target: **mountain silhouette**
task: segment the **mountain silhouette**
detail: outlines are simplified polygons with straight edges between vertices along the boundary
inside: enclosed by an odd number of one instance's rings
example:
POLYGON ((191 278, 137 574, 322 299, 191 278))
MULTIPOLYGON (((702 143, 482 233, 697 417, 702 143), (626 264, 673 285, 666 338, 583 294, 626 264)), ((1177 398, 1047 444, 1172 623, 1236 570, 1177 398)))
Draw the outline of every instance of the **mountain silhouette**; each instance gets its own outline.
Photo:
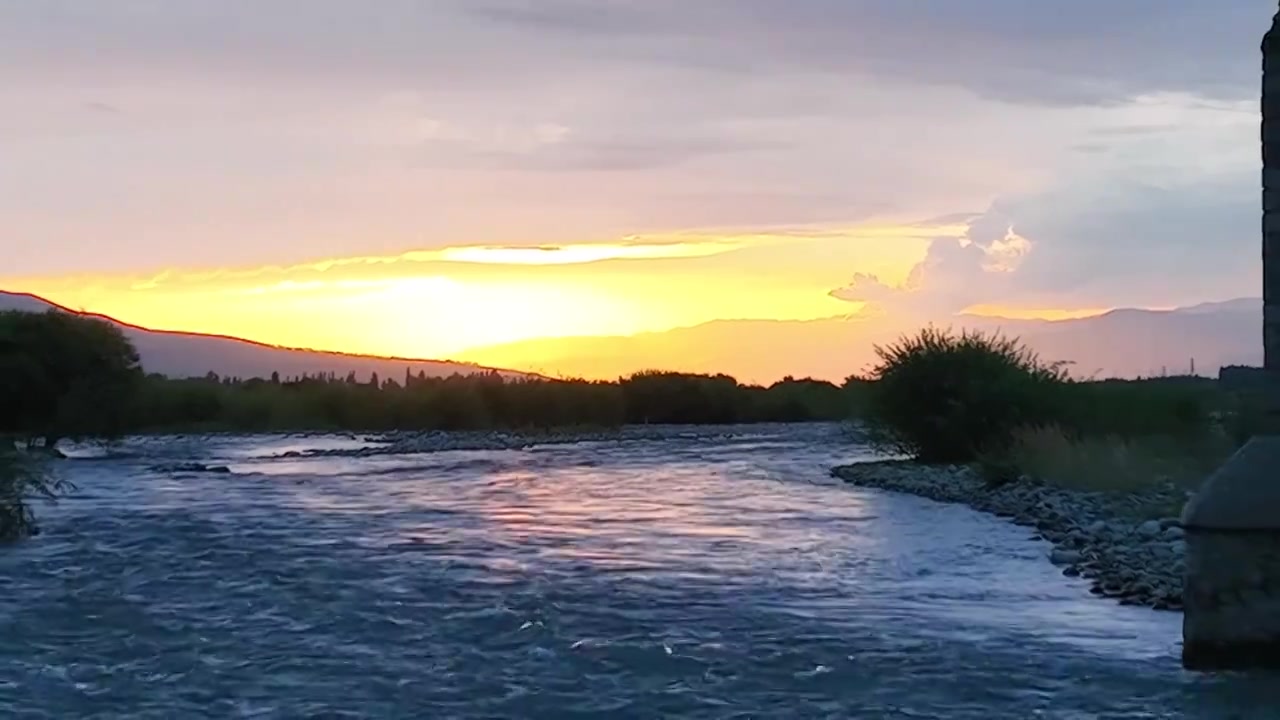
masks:
MULTIPOLYGON (((770 382, 786 375, 837 380, 869 369, 876 360, 874 345, 892 342, 904 332, 914 330, 892 317, 854 316, 807 321, 723 320, 667 331, 615 337, 583 337, 525 341, 464 352, 459 359, 477 361, 500 356, 507 366, 543 373, 602 378, 616 377, 641 368, 726 373, 748 382, 770 382)), ((1092 317, 1054 321, 1015 319, 962 315, 935 320, 935 326, 996 332, 1018 338, 1047 361, 1065 361, 1074 377, 1146 377, 1189 372, 1193 359, 1197 375, 1215 376, 1223 365, 1259 365, 1262 361, 1262 300, 1245 298, 1169 310, 1119 309, 1092 317)))
POLYGON ((173 377, 198 377, 213 372, 223 377, 266 378, 276 371, 283 377, 329 373, 344 377, 353 371, 362 382, 376 372, 382 378, 401 378, 407 370, 416 376, 421 372, 430 377, 474 374, 495 371, 506 377, 529 377, 528 373, 494 369, 476 364, 433 360, 382 357, 279 347, 238 338, 215 335, 147 329, 102 315, 75 311, 30 294, 0 291, 0 310, 39 312, 55 309, 105 320, 121 327, 137 349, 145 371, 173 377))

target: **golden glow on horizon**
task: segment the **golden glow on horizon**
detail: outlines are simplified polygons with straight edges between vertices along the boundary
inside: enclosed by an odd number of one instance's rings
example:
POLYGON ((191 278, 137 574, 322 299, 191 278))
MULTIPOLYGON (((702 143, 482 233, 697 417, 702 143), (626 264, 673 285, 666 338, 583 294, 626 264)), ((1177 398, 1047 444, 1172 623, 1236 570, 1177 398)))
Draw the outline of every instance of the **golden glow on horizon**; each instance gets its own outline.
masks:
MULTIPOLYGON (((659 332, 719 320, 815 320, 856 314, 861 305, 833 299, 828 292, 847 283, 853 272, 871 273, 890 285, 901 285, 934 236, 963 233, 963 226, 906 225, 738 234, 686 233, 547 247, 461 246, 383 256, 332 258, 286 266, 159 271, 144 275, 0 279, 0 288, 34 293, 69 307, 100 312, 144 327, 231 335, 278 345, 357 353, 442 359, 480 354, 488 364, 517 363, 516 349, 503 346, 530 340, 659 332)), ((700 349, 672 347, 671 352, 693 356, 700 349)), ((780 356, 793 350, 779 346, 780 356)))

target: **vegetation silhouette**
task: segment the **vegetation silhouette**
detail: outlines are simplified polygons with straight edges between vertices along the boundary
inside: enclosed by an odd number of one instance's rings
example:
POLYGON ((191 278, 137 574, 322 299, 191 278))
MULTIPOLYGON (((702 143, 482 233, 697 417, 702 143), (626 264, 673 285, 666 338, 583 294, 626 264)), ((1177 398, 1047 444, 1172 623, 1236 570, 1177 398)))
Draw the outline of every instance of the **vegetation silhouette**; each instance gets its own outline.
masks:
POLYGON ((913 336, 904 336, 889 345, 874 348, 880 362, 871 370, 867 409, 873 441, 890 451, 937 463, 967 462, 1007 438, 1020 426, 1045 423, 1053 418, 1060 395, 1054 390, 1066 382, 1066 374, 1061 368, 1042 361, 1014 339, 968 331, 957 334, 930 326, 913 336))
POLYGON ((19 435, 30 447, 41 443, 51 451, 59 440, 118 436, 128 430, 129 408, 143 375, 136 350, 116 325, 89 317, 56 311, 38 313, 0 312, 0 408, 0 435, 19 435))
POLYGON ((29 446, 53 449, 60 439, 109 438, 128 433, 192 431, 381 430, 471 430, 547 428, 573 426, 611 427, 631 423, 689 424, 837 420, 848 418, 852 405, 850 388, 819 380, 786 378, 769 386, 744 385, 729 376, 647 371, 614 381, 511 379, 494 372, 436 378, 407 371, 400 380, 374 375, 367 381, 332 374, 286 377, 275 371, 269 378, 222 378, 212 373, 202 378, 176 379, 142 372, 136 351, 118 328, 101 319, 57 311, 41 313, 0 312, 0 402, 6 410, 0 420, 0 432, 29 446))
POLYGON ((42 313, 0 312, 0 542, 18 539, 38 532, 30 501, 34 496, 52 500, 69 489, 69 485, 50 472, 43 455, 56 453, 56 443, 63 438, 111 437, 127 431, 128 408, 142 376, 136 352, 117 326, 90 318, 56 311, 42 313))
POLYGON ((879 449, 926 463, 951 464, 976 463, 990 482, 1001 484, 1026 478, 1100 490, 1130 491, 1169 483, 1191 486, 1251 435, 1258 418, 1256 395, 1247 389, 1224 391, 1216 380, 1190 376, 1127 380, 1077 380, 1068 376, 1062 364, 1045 362, 1014 338, 966 331, 958 333, 931 327, 875 350, 880 360, 868 375, 862 417, 869 438, 879 449))
POLYGON ((626 424, 716 424, 847 420, 854 405, 853 391, 825 381, 785 379, 766 387, 741 384, 731 377, 648 371, 615 381, 511 379, 492 373, 435 377, 407 375, 402 380, 371 378, 368 382, 329 375, 263 379, 218 378, 171 379, 156 375, 145 377, 130 408, 130 428, 135 432, 337 430, 353 431, 542 429, 572 427, 616 427, 626 424))

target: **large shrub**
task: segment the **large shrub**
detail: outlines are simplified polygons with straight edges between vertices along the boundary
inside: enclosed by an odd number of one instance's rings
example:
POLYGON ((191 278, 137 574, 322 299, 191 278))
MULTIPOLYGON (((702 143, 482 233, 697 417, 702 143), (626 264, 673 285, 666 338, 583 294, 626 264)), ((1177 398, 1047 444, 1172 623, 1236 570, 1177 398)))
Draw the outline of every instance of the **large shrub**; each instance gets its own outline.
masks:
POLYGON ((871 439, 883 449, 928 462, 968 462, 1007 443, 1017 428, 1051 422, 1059 415, 1066 378, 1059 366, 1043 362, 1016 339, 970 331, 959 332, 929 327, 912 336, 905 336, 892 344, 874 348, 880 362, 871 370, 864 415, 871 439))
POLYGON ((17 434, 32 442, 39 440, 52 449, 60 438, 112 437, 125 431, 128 406, 141 376, 138 355, 120 328, 104 320, 58 311, 33 313, 0 311, 0 433, 17 434))

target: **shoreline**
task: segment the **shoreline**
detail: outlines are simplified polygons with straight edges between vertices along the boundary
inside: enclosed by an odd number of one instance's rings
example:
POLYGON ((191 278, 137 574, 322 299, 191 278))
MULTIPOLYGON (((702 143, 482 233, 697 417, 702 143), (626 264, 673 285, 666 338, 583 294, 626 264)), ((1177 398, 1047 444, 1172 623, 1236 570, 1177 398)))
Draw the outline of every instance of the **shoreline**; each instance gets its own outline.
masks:
POLYGON ((1170 486, 1141 493, 1113 494, 1078 491, 1052 486, 1027 478, 1000 486, 991 486, 971 467, 923 465, 909 461, 879 461, 834 467, 831 475, 856 486, 910 494, 942 502, 964 505, 1033 529, 1053 546, 1047 558, 1067 576, 1092 580, 1090 591, 1096 595, 1117 600, 1121 603, 1168 611, 1181 611, 1185 552, 1184 532, 1177 517, 1169 516, 1169 509, 1185 501, 1186 493, 1170 486))

